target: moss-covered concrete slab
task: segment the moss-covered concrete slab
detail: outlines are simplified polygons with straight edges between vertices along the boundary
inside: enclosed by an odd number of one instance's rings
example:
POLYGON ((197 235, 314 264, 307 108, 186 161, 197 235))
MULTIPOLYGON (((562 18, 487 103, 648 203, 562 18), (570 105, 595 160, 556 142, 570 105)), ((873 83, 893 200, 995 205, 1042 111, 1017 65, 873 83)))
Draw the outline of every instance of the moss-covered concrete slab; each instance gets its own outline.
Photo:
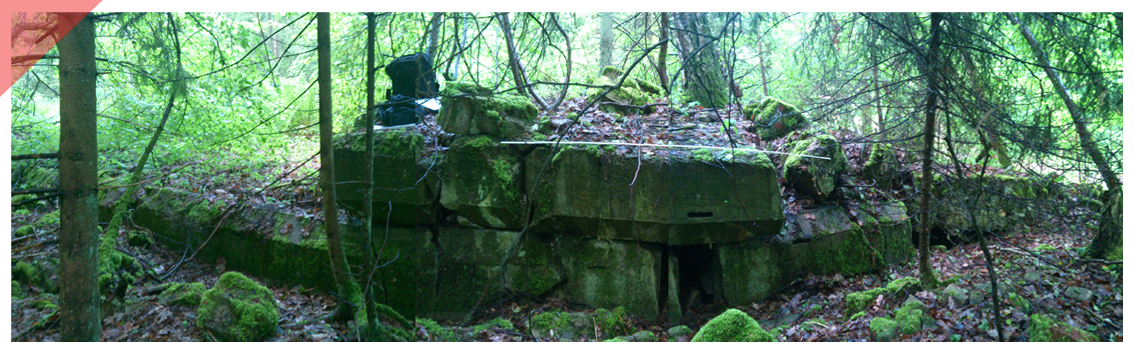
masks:
POLYGON ((531 234, 524 242, 516 256, 508 260, 505 270, 505 287, 511 290, 535 296, 543 295, 566 279, 566 271, 562 264, 561 255, 555 251, 554 237, 537 234, 531 234))
POLYGON ((554 339, 562 341, 592 340, 616 337, 628 334, 631 327, 628 320, 625 309, 621 307, 617 307, 610 310, 601 307, 590 313, 584 312, 571 312, 551 311, 538 314, 531 317, 530 322, 530 329, 534 337, 541 339, 554 339))
POLYGON ((335 286, 328 266, 329 262, 323 226, 312 217, 301 217, 283 212, 281 207, 261 204, 245 205, 233 208, 223 221, 219 220, 229 205, 224 201, 202 195, 169 188, 154 190, 153 195, 140 204, 134 212, 134 221, 153 231, 159 243, 167 248, 194 251, 201 247, 196 259, 207 263, 223 257, 229 270, 239 271, 255 276, 277 280, 288 285, 300 284, 334 290, 335 286))
MULTIPOLYGON (((650 97, 645 91, 654 91, 656 95, 660 88, 645 81, 629 78, 624 81, 622 86, 612 90, 604 95, 600 96, 607 88, 591 88, 587 90, 587 101, 600 99, 599 108, 603 112, 627 114, 639 113, 639 109, 632 106, 644 106, 650 102, 650 97)), ((617 84, 623 74, 621 70, 611 67, 605 67, 600 76, 594 78, 590 84, 597 86, 613 86, 617 84)))
POLYGON ((487 300, 499 295, 503 289, 502 276, 502 260, 507 256, 507 252, 519 238, 519 232, 485 229, 474 229, 455 227, 441 227, 434 242, 428 243, 421 252, 421 258, 417 275, 417 315, 440 320, 464 321, 483 294, 487 300))
POLYGON ((762 299, 789 282, 797 274, 806 272, 830 274, 856 274, 880 269, 887 265, 904 261, 914 255, 910 233, 910 223, 903 217, 904 206, 899 202, 885 204, 853 207, 857 219, 852 219, 847 209, 839 206, 832 206, 802 211, 798 216, 800 231, 789 240, 778 239, 774 242, 763 239, 751 239, 739 242, 721 244, 718 252, 722 270, 724 296, 730 305, 738 305, 762 299))
POLYGON ((742 114, 747 118, 755 120, 755 133, 759 134, 761 140, 766 141, 782 137, 793 131, 802 129, 808 125, 808 121, 804 114, 794 106, 772 97, 767 97, 758 103, 752 103, 742 108, 742 114))
MULTIPOLYGON (((390 223, 397 225, 421 225, 435 223, 439 207, 437 200, 440 189, 439 173, 443 159, 441 155, 427 152, 422 134, 408 130, 384 130, 375 133, 373 164, 373 210, 376 215, 390 214, 390 223), (393 212, 389 212, 392 203, 393 212)), ((343 208, 356 214, 361 212, 365 177, 361 167, 365 158, 365 134, 360 131, 335 136, 334 145, 334 164, 337 187, 337 198, 343 208)))
POLYGON ((585 234, 601 238, 628 239, 676 245, 715 243, 741 240, 752 236, 776 234, 782 226, 783 218, 776 173, 767 156, 758 153, 713 150, 673 151, 667 156, 650 155, 641 157, 641 166, 636 156, 619 155, 611 148, 587 147, 564 147, 551 156, 546 148, 537 149, 527 156, 527 190, 537 187, 530 198, 534 204, 533 229, 549 232, 585 234), (549 157, 553 160, 537 185, 535 180, 549 157))
POLYGON ((597 308, 614 308, 618 306, 625 306, 627 313, 641 316, 651 321, 658 315, 661 268, 661 248, 659 244, 572 236, 558 236, 558 248, 565 264, 567 281, 560 289, 562 295, 572 301, 584 303, 597 308))
MULTIPOLYGON (((939 227, 955 235, 976 231, 969 219, 967 209, 972 209, 978 228, 994 232, 1010 230, 1027 218, 1043 214, 1034 209, 1033 199, 1045 199, 1055 193, 1059 186, 1049 180, 1038 178, 1021 177, 1002 175, 986 176, 983 180, 983 186, 978 189, 975 178, 963 180, 945 180, 939 175, 935 175, 932 189, 935 200, 933 206, 935 227, 939 227)), ((919 211, 919 204, 911 203, 908 211, 911 216, 919 211)), ((921 176, 919 172, 914 178, 915 185, 920 185, 921 176)))
POLYGON ((445 162, 446 168, 441 177, 442 181, 440 204, 447 209, 455 211, 461 224, 479 227, 509 229, 518 230, 523 227, 523 190, 524 184, 521 152, 515 145, 500 145, 498 139, 486 135, 457 137, 445 154, 445 162))
POLYGON ((843 175, 847 168, 847 159, 839 142, 832 135, 819 135, 814 137, 796 142, 790 156, 785 159, 784 166, 784 176, 788 183, 794 186, 798 192, 812 197, 819 201, 825 200, 834 189, 837 179, 843 175), (805 156, 823 157, 828 159, 814 158, 805 156))
POLYGON ((528 98, 510 94, 491 94, 491 89, 464 82, 448 82, 442 92, 442 107, 436 118, 438 125, 448 133, 466 135, 487 134, 503 139, 512 139, 523 134, 535 123, 538 112, 537 108, 528 98))

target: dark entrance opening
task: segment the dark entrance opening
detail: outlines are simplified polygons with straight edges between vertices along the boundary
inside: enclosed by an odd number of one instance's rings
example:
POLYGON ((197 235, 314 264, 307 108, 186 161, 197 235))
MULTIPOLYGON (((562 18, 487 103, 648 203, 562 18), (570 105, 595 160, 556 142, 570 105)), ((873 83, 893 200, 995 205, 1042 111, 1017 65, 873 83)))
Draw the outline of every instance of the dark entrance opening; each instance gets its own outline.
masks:
POLYGON ((717 250, 712 248, 707 244, 688 245, 670 246, 668 250, 669 255, 677 259, 678 274, 677 279, 678 297, 683 313, 702 304, 709 304, 721 298, 721 272, 717 250))

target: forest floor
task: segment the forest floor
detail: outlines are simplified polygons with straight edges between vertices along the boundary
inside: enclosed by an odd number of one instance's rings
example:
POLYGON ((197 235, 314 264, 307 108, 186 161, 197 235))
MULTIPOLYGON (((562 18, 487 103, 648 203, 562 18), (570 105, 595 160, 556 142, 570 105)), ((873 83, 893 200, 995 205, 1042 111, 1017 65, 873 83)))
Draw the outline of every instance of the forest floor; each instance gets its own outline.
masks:
MULTIPOLYGON (((1031 225, 1025 225, 990 241, 998 277, 1011 283, 1024 303, 999 296, 1007 341, 1026 341, 1030 313, 1042 313, 1094 333, 1103 341, 1122 341, 1122 265, 1083 261, 1078 257, 1096 231, 1082 208, 1067 215, 1031 225), (1095 294, 1095 300, 1083 303, 1063 296, 1063 291, 1070 286, 1084 287, 1095 294), (1039 281, 1025 281, 1025 273, 1043 273, 1039 281), (1021 248, 1038 253, 1038 259, 1021 248)), ((777 334, 780 341, 874 341, 868 322, 874 317, 891 316, 908 296, 917 297, 929 307, 924 314, 934 319, 937 327, 897 338, 902 341, 996 341, 991 301, 975 306, 954 302, 929 290, 878 298, 862 317, 850 320, 844 315, 846 294, 883 286, 897 278, 917 276, 913 260, 877 272, 858 275, 805 275, 766 299, 737 307, 777 334)), ((190 186, 191 191, 227 198, 252 189, 250 202, 264 202, 287 205, 295 214, 320 214, 312 173, 319 165, 303 156, 296 156, 295 162, 251 168, 240 164, 224 165, 226 159, 214 158, 208 172, 170 173, 176 168, 166 168, 162 184, 190 186)), ((609 113, 589 113, 565 136, 565 140, 727 146, 717 118, 692 107, 675 120, 663 106, 655 112, 626 122, 609 113)), ((137 283, 124 297, 104 300, 102 336, 103 341, 211 341, 215 338, 196 325, 196 309, 163 305, 144 289, 156 282, 137 283)), ((272 341, 353 341, 349 324, 323 321, 334 309, 335 301, 329 294, 313 289, 279 286, 266 279, 250 277, 270 287, 279 303, 280 326, 272 341)), ((25 299, 11 300, 12 341, 58 341, 60 337, 55 294, 33 285, 17 284, 25 299)), ((474 334, 476 341, 534 341, 527 326, 529 317, 548 310, 581 311, 560 298, 520 299, 483 310, 469 327, 497 317, 511 321, 513 330, 493 329, 474 334)), ((133 247, 120 242, 122 248, 155 269, 179 268, 164 282, 201 282, 210 287, 225 270, 224 263, 202 263, 194 259, 181 264, 184 254, 155 246, 133 247)), ((931 262, 941 279, 955 279, 957 285, 971 290, 975 284, 989 282, 984 258, 977 244, 965 244, 932 253, 931 262)), ((56 229, 40 229, 30 236, 12 240, 12 260, 34 261, 50 264, 49 258, 58 258, 56 229)), ((752 125, 733 108, 729 114, 737 121, 734 131, 739 146, 783 151, 784 139, 761 142, 747 129, 752 125)), ((694 304, 681 323, 695 331, 728 307, 720 302, 694 304)), ((669 337, 664 319, 655 322, 629 318, 634 331, 651 330, 661 341, 684 341, 691 336, 669 337)), ((852 175, 863 166, 863 145, 850 141, 850 135, 835 132, 847 152, 852 175)), ((25 214, 12 214, 12 230, 31 223, 54 208, 48 204, 25 214)), ((784 207, 790 212, 809 205, 810 199, 795 197, 792 188, 784 188, 784 207)), ((427 136, 427 146, 444 136, 429 117, 415 128, 427 136)), ((619 153, 670 153, 666 148, 618 148, 619 153)), ((566 101, 563 115, 582 108, 581 100, 566 101)), ((565 125, 565 115, 548 116, 552 129, 565 125)), ((419 341, 436 340, 419 327, 412 330, 419 341)), ((879 196, 868 188, 866 197, 879 196)), ((311 151, 310 145, 297 150, 311 151)), ((778 166, 781 158, 772 157, 778 166)))

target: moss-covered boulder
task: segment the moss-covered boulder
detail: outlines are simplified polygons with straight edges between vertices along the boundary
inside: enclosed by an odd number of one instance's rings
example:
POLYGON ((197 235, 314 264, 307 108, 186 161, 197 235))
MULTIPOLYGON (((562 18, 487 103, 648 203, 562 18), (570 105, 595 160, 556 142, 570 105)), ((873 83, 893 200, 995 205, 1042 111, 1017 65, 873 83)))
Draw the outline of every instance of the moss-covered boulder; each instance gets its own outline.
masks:
POLYGON ((728 309, 728 310, 709 321, 703 326, 691 340, 693 342, 774 342, 776 338, 760 327, 760 325, 751 317, 742 311, 735 309, 728 309))
POLYGON ((906 303, 895 312, 895 320, 899 325, 902 332, 906 334, 914 334, 922 330, 922 323, 926 320, 932 320, 923 314, 924 310, 916 303, 906 303))
MULTIPOLYGON (((410 130, 384 130, 374 134, 374 155, 370 156, 373 164, 373 213, 381 216, 381 222, 384 226, 387 213, 391 224, 412 226, 436 223, 440 208, 438 197, 441 187, 440 174, 444 158, 440 153, 432 153, 426 149, 423 134, 410 130)), ((362 209, 365 174, 361 167, 367 157, 365 151, 365 134, 360 131, 336 136, 334 142, 334 159, 337 199, 345 210, 358 215, 362 209)))
POLYGON ((840 144, 832 135, 819 135, 812 138, 796 142, 795 146, 784 162, 785 178, 798 192, 813 197, 818 201, 822 201, 829 196, 835 187, 836 181, 847 170, 847 159, 840 144), (802 155, 818 157, 824 158, 805 157, 802 155))
POLYGON ((438 125, 446 132, 465 135, 485 134, 504 139, 513 139, 528 131, 536 121, 538 109, 527 97, 509 94, 492 94, 490 89, 465 82, 448 82, 442 92, 442 107, 436 118, 438 125))
POLYGON ((876 341, 885 342, 893 341, 897 336, 899 332, 899 324, 893 320, 885 317, 875 317, 870 322, 869 326, 871 331, 874 336, 876 341))
POLYGON ((193 282, 191 283, 176 283, 171 285, 158 295, 158 301, 164 305, 180 305, 192 307, 199 305, 202 297, 207 288, 205 285, 199 282, 193 282))
POLYGON ((559 289, 564 297, 599 308, 612 308, 624 305, 628 313, 641 316, 650 321, 657 317, 661 270, 661 245, 652 243, 590 238, 580 238, 576 236, 559 236, 558 246, 566 271, 567 282, 559 289))
POLYGON ((445 154, 445 168, 441 176, 442 184, 439 203, 445 208, 456 212, 460 224, 477 227, 520 230, 523 226, 523 189, 524 185, 522 155, 515 145, 500 145, 498 139, 485 135, 457 137, 445 154))
POLYGON ((11 296, 13 300, 22 299, 24 295, 22 287, 18 281, 13 280, 11 283, 11 296))
POLYGON ((568 312, 554 311, 542 313, 531 317, 529 327, 533 336, 540 339, 553 339, 564 341, 607 339, 627 335, 631 327, 626 312, 622 307, 617 307, 612 310, 601 308, 591 313, 579 312, 568 312), (594 335, 598 333, 598 338, 594 335))
POLYGON ((895 153, 890 145, 880 143, 872 145, 870 152, 862 170, 863 179, 869 181, 873 180, 880 189, 887 189, 891 187, 898 176, 895 175, 898 164, 895 153))
POLYGON ((11 266, 12 280, 31 286, 37 287, 44 291, 51 293, 58 293, 58 277, 56 274, 56 265, 58 260, 50 261, 37 261, 29 262, 20 260, 11 266))
POLYGON ((227 272, 221 275, 214 287, 203 293, 198 311, 197 325, 207 330, 220 340, 231 341, 261 341, 274 335, 279 319, 277 304, 271 290, 237 272, 227 272))
MULTIPOLYGON (((599 87, 587 89, 587 101, 600 100, 599 109, 605 112, 627 114, 639 113, 638 109, 633 107, 649 104, 651 98, 643 90, 638 80, 629 78, 624 81, 622 86, 612 90, 608 93, 601 95, 608 89, 599 87)), ((597 86, 613 86, 617 84, 623 74, 621 70, 611 67, 605 67, 599 77, 594 78, 591 84, 597 86)), ((645 88, 656 92, 660 90, 657 86, 649 85, 645 88)))
POLYGON ((60 221, 60 214, 58 209, 49 213, 43 215, 34 222, 33 221, 33 226, 39 229, 46 229, 59 227, 60 221))
POLYGON ((1074 327, 1064 322, 1055 320, 1044 314, 1034 314, 1030 316, 1030 321, 1027 330, 1030 342, 1098 342, 1098 337, 1094 334, 1074 327))
POLYGON ((767 141, 785 136, 790 132, 802 129, 808 125, 808 121, 803 113, 794 106, 772 97, 767 97, 758 103, 751 103, 742 108, 742 113, 746 118, 755 120, 754 132, 758 134, 762 140, 767 141))
POLYGON ((14 237, 24 237, 33 234, 36 228, 31 225, 24 225, 16 229, 13 234, 14 237))
POLYGON ((849 293, 843 298, 846 304, 846 315, 853 315, 865 309, 880 295, 894 296, 898 294, 917 290, 921 284, 918 279, 914 277, 905 277, 894 280, 885 287, 874 288, 864 291, 849 293))

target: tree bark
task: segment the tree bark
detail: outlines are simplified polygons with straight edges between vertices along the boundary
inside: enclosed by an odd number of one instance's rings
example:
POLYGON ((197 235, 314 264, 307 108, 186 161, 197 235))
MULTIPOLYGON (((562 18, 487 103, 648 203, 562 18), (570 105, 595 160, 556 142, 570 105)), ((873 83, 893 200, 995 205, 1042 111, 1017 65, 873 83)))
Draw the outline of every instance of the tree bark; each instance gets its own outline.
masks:
MULTIPOLYGON (((374 260, 374 246, 372 230, 373 213, 372 209, 373 189, 373 164, 374 130, 376 110, 375 83, 375 65, 376 15, 372 12, 366 14, 367 18, 367 57, 366 78, 367 109, 365 123, 366 158, 363 158, 363 169, 365 186, 362 212, 365 218, 363 226, 363 231, 366 238, 366 265, 362 269, 368 274, 364 279, 364 294, 366 302, 366 312, 368 320, 368 327, 372 336, 378 333, 378 320, 376 320, 376 309, 374 295, 374 284, 373 277, 376 270, 376 264, 374 260)), ((436 50, 437 31, 440 26, 440 18, 439 13, 435 13, 430 41, 430 51, 436 50)))
POLYGON ((507 46, 509 61, 509 67, 512 73, 515 84, 519 93, 528 97, 534 101, 541 109, 547 110, 547 104, 539 97, 528 83, 528 80, 524 71, 513 37, 507 13, 497 13, 496 17, 504 35, 507 46))
POLYGON ((680 32, 679 37, 683 37, 686 48, 682 49, 685 54, 684 86, 690 101, 698 101, 703 107, 716 108, 724 108, 728 102, 728 89, 726 85, 716 41, 718 36, 706 33, 709 29, 708 17, 703 14, 694 14, 686 13, 677 15, 684 18, 682 22, 687 32, 701 34, 695 35, 680 32))
MULTIPOLYGON (((1038 62, 1043 68, 1052 84, 1067 108, 1072 118, 1081 147, 1088 155, 1097 168, 1107 187, 1107 195, 1121 195, 1121 186, 1116 175, 1111 168, 1102 154, 1087 127, 1086 122, 1079 108, 1070 95, 1058 74, 1052 67, 1046 54, 1028 28, 1014 13, 1006 13, 1007 17, 1015 24, 1019 26, 1021 33, 1028 43, 1038 62)), ((1117 221, 1115 217, 1104 217, 1098 234, 1088 247, 1086 256, 1090 258, 1104 258, 1116 248, 1120 248, 1122 243, 1121 224, 1105 224, 1117 221)), ((1117 207, 1121 209, 1121 199, 1117 199, 1117 207)))
POLYGON ((320 139, 320 174, 325 231, 333 275, 340 294, 338 307, 334 315, 338 320, 347 320, 354 317, 354 312, 351 307, 359 304, 360 294, 352 281, 350 271, 342 248, 341 235, 339 227, 333 159, 333 139, 332 91, 329 13, 321 12, 317 14, 317 39, 320 139))
POLYGON ((602 12, 600 15, 600 57, 599 63, 600 75, 603 68, 611 66, 613 46, 613 13, 609 12, 602 12))
POLYGON ((669 20, 668 13, 663 12, 661 15, 661 20, 659 40, 662 43, 659 49, 657 60, 657 67, 659 82, 666 91, 667 96, 669 93, 669 80, 667 72, 667 57, 669 34, 668 36, 669 20))
POLYGON ((430 31, 426 54, 435 62, 437 61, 437 50, 441 25, 442 25, 443 13, 441 12, 434 12, 430 22, 430 31))
POLYGON ((931 217, 933 162, 933 153, 935 136, 936 114, 940 90, 938 57, 938 53, 942 40, 940 33, 941 14, 934 12, 931 16, 931 37, 928 51, 925 57, 925 73, 928 83, 928 95, 926 103, 926 118, 923 137, 924 143, 922 158, 922 177, 920 211, 921 231, 918 244, 919 252, 918 264, 919 274, 922 285, 928 288, 936 287, 938 282, 929 263, 929 236, 932 225, 931 217))
POLYGON ((79 21, 72 30, 58 43, 60 88, 60 188, 64 193, 60 208, 60 306, 61 340, 66 341, 99 341, 101 334, 101 324, 97 273, 98 269, 97 162, 97 151, 95 33, 93 21, 82 14, 60 14, 56 15, 59 21, 79 21))

